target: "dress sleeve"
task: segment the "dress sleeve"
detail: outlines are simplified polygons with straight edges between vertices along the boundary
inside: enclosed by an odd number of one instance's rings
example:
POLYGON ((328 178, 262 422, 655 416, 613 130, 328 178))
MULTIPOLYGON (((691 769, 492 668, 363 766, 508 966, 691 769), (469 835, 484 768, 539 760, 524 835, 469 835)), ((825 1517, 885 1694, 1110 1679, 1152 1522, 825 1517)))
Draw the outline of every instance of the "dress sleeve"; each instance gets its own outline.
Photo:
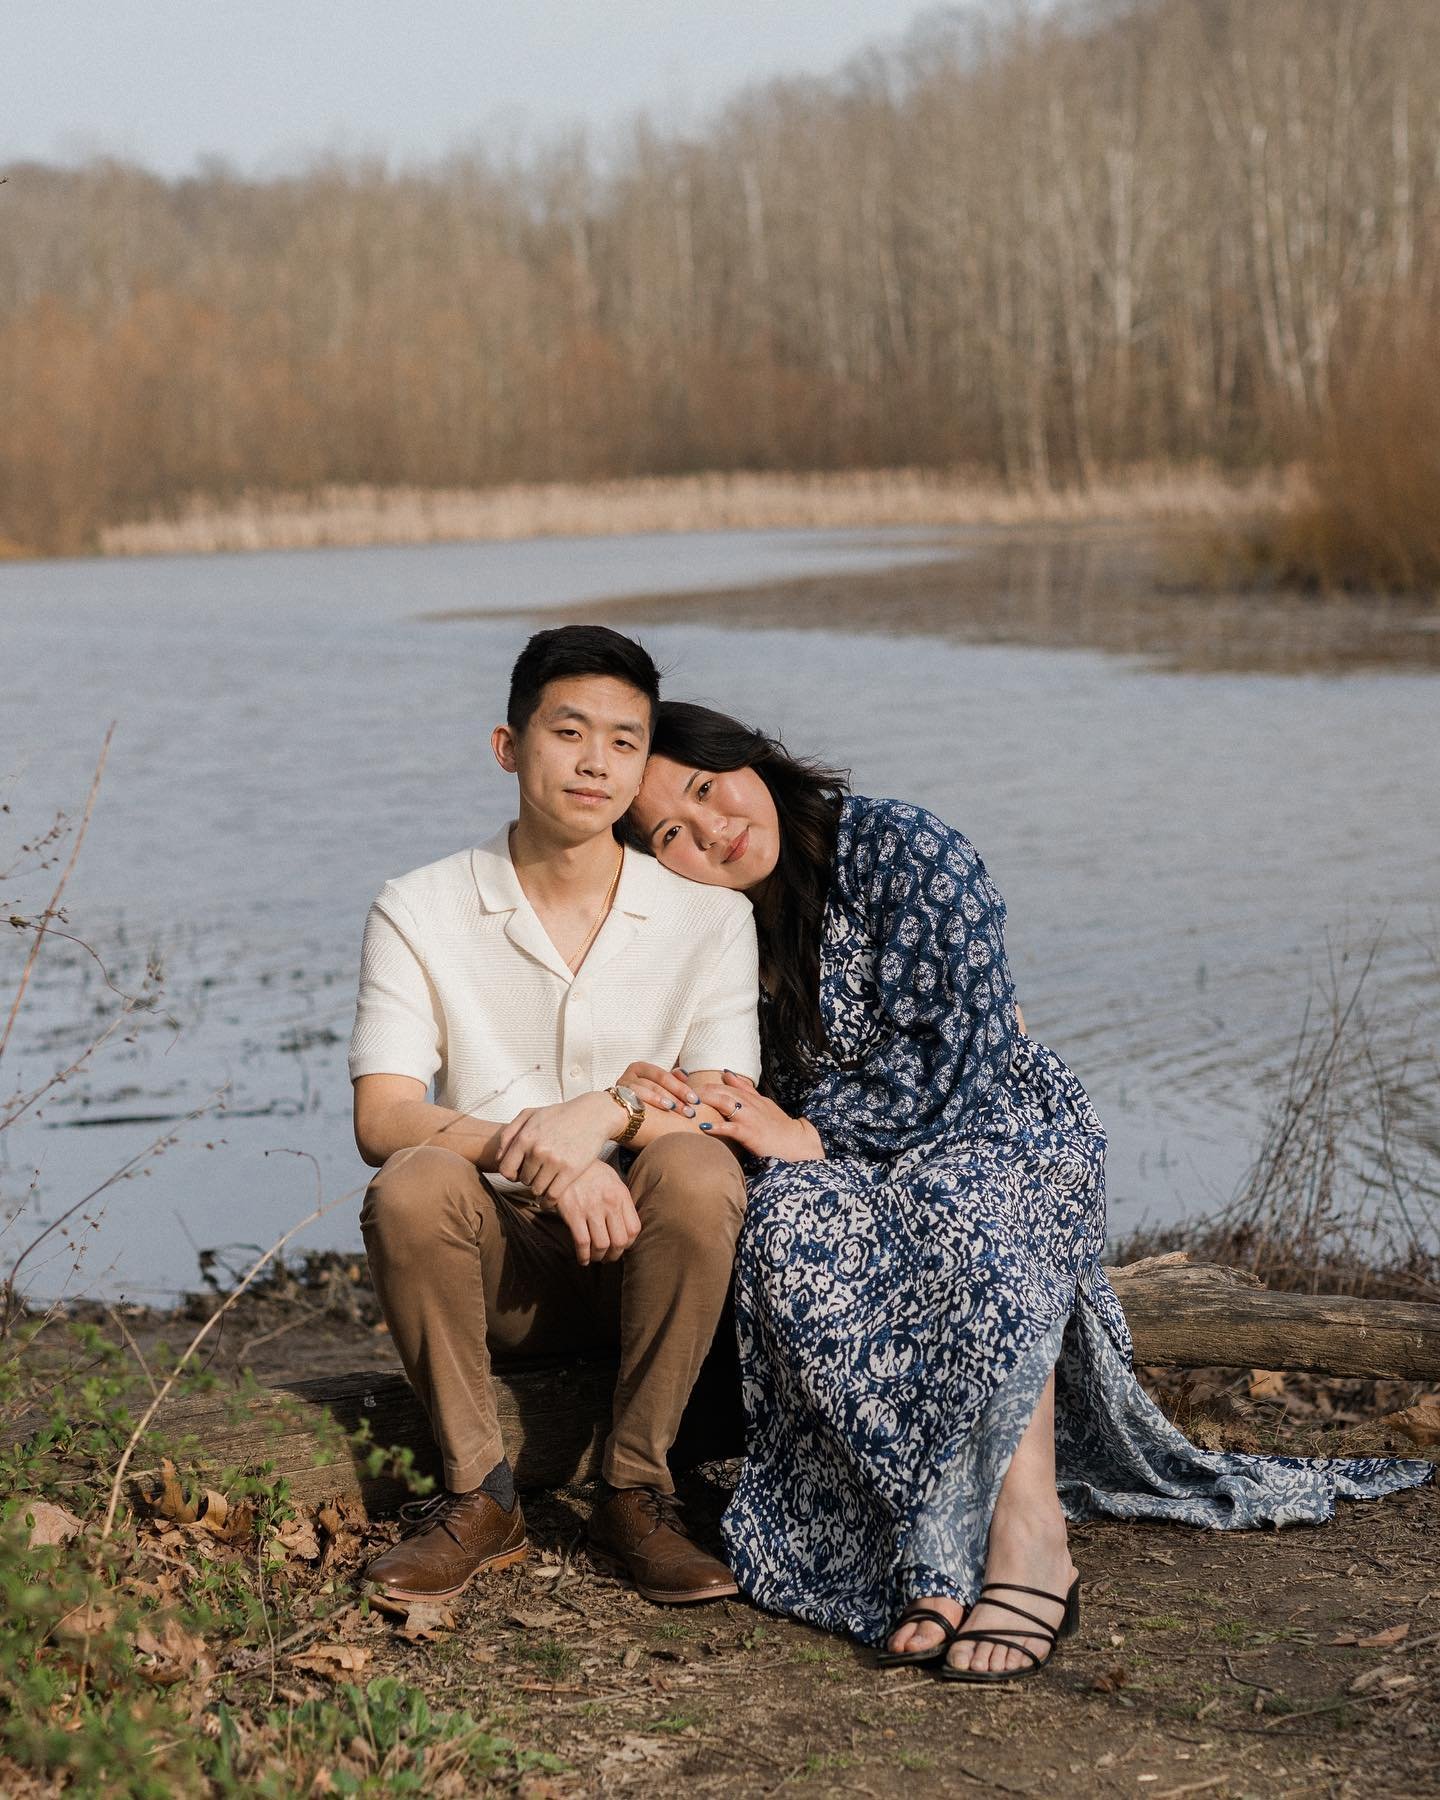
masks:
POLYGON ((885 1159, 963 1132, 1007 1073, 1016 1033, 1014 991, 1004 948, 1005 905, 975 850, 965 837, 922 808, 879 802, 856 823, 839 851, 846 865, 837 869, 837 887, 866 925, 873 951, 870 1030, 854 1064, 829 1071, 813 1088, 802 1109, 818 1131, 829 1155, 885 1159))
POLYGON ((352 1081, 372 1072, 413 1076, 428 1085, 442 1064, 443 1021, 438 997, 415 944, 416 930, 412 915, 388 883, 371 907, 364 931, 357 1010, 349 1051, 349 1071, 352 1081))

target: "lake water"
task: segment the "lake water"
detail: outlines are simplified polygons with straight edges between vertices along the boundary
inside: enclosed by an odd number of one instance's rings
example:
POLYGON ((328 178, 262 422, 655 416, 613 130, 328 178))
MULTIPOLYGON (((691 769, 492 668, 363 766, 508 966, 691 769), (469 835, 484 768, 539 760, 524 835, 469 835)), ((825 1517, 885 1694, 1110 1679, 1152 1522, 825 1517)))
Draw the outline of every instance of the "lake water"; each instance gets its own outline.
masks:
MULTIPOLYGON (((1126 598, 1105 573, 1107 552, 1057 550, 982 534, 770 532, 0 567, 0 912, 38 912, 58 871, 19 846, 43 833, 56 809, 78 816, 107 724, 117 721, 110 759, 90 831, 66 895, 66 929, 93 949, 115 984, 133 991, 150 962, 164 974, 158 1009, 139 1016, 35 1113, 0 1134, 0 1198, 23 1215, 0 1243, 5 1262, 51 1219, 172 1128, 179 1140, 68 1228, 86 1248, 82 1286, 156 1299, 196 1283, 198 1250, 265 1245, 309 1208, 318 1190, 338 1203, 301 1244, 359 1248, 357 1208, 366 1173, 353 1152, 344 1057, 366 906, 385 878, 488 836, 509 815, 511 785, 492 763, 490 725, 502 714, 508 669, 529 630, 548 617, 589 615, 635 625, 667 672, 667 692, 718 703, 850 767, 862 792, 896 794, 931 805, 976 841, 1010 905, 1010 951, 1031 1032, 1053 1045, 1087 1082, 1111 1136, 1111 1223, 1115 1229, 1212 1211, 1243 1179, 1308 1002, 1331 954, 1382 943, 1367 993, 1384 1057, 1426 1056, 1440 987, 1440 640, 1420 615, 1171 601, 1157 615, 1151 581, 1126 598)), ((42 956, 0 1068, 0 1095, 27 1088, 66 1065, 113 1013, 114 998, 90 949, 52 939, 42 956)), ((1421 1162, 1437 1153, 1434 1086, 1406 1087, 1401 1130, 1421 1162)), ((27 1264, 35 1291, 49 1294, 71 1279, 67 1231, 27 1264)), ((0 937, 0 997, 6 1012, 29 937, 0 937)))

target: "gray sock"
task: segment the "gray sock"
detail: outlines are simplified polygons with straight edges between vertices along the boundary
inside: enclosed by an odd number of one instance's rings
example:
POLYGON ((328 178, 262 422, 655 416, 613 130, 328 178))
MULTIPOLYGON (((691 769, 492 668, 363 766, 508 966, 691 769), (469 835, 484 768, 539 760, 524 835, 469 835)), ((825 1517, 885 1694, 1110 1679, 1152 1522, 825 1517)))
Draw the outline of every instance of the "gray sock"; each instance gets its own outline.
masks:
POLYGON ((481 1481, 480 1489, 489 1495, 506 1512, 512 1511, 516 1503, 516 1491, 513 1472, 507 1458, 503 1458, 481 1481))

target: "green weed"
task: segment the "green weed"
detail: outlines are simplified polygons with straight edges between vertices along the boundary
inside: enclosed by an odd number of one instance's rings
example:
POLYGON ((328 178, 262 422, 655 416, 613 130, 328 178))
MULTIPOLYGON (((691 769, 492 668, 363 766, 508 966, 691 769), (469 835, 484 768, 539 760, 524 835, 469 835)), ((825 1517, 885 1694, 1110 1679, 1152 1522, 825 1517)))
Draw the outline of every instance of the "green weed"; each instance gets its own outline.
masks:
POLYGON ((551 1638, 525 1637, 516 1645, 517 1655, 536 1665, 540 1672, 553 1682, 559 1682, 577 1666, 576 1651, 557 1639, 551 1638))
POLYGON ((654 1732, 679 1734, 691 1729, 700 1730, 702 1722, 697 1716, 678 1711, 653 1722, 647 1729, 654 1732))

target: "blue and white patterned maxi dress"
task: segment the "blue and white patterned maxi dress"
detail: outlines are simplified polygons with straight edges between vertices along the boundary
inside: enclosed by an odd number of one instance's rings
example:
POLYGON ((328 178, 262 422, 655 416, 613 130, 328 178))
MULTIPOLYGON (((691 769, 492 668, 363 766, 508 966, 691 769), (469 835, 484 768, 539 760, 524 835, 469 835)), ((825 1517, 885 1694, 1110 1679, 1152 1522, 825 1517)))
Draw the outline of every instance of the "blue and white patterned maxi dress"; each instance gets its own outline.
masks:
POLYGON ((969 841, 924 810, 895 801, 845 798, 822 940, 821 1008, 833 1055, 807 1087, 772 1071, 782 1103, 817 1126, 828 1161, 762 1164, 752 1184, 737 1258, 736 1301, 748 1454, 722 1529, 739 1585, 759 1605, 878 1643, 906 1601, 924 1593, 974 1600, 982 1577, 989 1520, 1002 1477, 1052 1368, 1056 1371, 1058 1474, 1066 1515, 1169 1519, 1225 1529, 1328 1519, 1337 1496, 1374 1497, 1427 1479, 1426 1461, 1322 1460, 1203 1453, 1174 1428, 1134 1380, 1126 1320, 1099 1263, 1105 1238, 1104 1133, 1081 1083, 1049 1049, 1018 1033, 1003 940, 1004 905, 969 841))

